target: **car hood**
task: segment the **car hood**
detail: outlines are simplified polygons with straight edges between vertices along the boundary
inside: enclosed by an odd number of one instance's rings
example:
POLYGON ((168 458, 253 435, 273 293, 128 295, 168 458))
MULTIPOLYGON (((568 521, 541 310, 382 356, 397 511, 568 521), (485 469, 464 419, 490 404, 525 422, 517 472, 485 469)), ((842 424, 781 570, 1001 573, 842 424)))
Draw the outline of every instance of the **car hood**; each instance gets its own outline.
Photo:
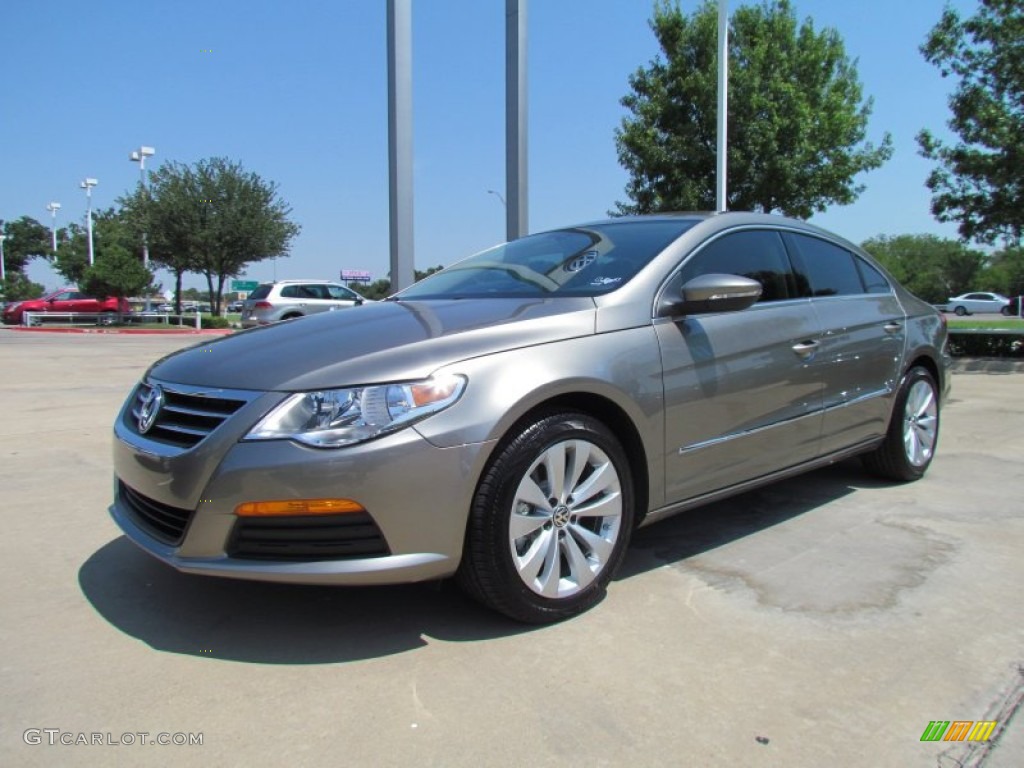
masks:
POLYGON ((548 299, 477 299, 414 301, 389 301, 326 313, 246 331, 172 354, 153 365, 149 373, 162 381, 217 388, 286 391, 309 390, 425 377, 442 365, 486 354, 595 333, 595 303, 588 297, 548 299))

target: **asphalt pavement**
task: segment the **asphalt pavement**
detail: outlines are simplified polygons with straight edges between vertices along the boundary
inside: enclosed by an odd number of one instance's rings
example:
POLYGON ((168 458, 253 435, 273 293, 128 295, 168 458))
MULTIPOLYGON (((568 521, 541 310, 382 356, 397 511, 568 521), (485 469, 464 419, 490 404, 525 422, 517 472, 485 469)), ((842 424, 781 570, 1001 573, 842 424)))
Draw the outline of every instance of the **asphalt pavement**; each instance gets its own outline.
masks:
POLYGON ((637 532, 623 569, 602 605, 573 621, 541 628, 519 626, 477 607, 449 584, 351 589, 261 584, 183 576, 153 560, 125 540, 109 517, 111 424, 122 402, 149 362, 197 340, 193 337, 29 333, 0 328, 0 457, 5 524, 0 546, 0 766, 622 766, 988 766, 1024 766, 1024 715, 1011 716, 1024 695, 1024 513, 1024 376, 979 371, 957 374, 943 418, 938 455, 926 479, 906 486, 877 482, 850 461, 671 519, 637 532), (997 722, 988 742, 921 741, 932 722, 997 722))

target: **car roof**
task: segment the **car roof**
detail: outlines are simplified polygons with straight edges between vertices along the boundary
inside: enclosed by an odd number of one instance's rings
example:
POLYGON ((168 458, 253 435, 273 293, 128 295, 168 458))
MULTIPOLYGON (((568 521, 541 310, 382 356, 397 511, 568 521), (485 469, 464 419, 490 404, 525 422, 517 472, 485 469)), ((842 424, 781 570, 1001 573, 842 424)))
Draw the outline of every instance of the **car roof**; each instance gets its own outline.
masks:
POLYGON ((280 280, 269 281, 262 284, 265 285, 275 285, 301 283, 315 283, 336 284, 340 284, 340 281, 324 279, 282 279, 280 280))

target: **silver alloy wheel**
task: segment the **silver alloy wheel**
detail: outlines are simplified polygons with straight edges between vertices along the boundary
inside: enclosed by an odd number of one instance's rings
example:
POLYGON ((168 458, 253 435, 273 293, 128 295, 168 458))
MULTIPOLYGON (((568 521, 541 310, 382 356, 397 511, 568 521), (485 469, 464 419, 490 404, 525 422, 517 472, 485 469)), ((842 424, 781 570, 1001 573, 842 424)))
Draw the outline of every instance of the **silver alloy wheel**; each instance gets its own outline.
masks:
POLYGON ((934 389, 927 380, 919 380, 913 384, 907 395, 904 408, 903 442, 907 460, 915 467, 923 467, 931 460, 937 438, 938 408, 934 389))
POLYGON ((575 439, 556 443, 547 448, 531 465, 520 482, 515 494, 509 522, 509 543, 514 564, 521 579, 534 592, 548 598, 570 597, 590 585, 607 564, 620 534, 622 517, 622 495, 619 475, 608 455, 591 441, 575 439))

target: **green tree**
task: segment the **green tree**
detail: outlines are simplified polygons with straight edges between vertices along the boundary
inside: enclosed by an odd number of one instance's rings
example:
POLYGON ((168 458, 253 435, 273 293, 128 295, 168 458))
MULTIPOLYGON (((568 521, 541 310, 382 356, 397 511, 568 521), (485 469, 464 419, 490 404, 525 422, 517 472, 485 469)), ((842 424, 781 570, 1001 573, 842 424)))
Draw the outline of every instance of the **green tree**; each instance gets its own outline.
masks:
POLYGON ((143 264, 137 255, 120 245, 114 245, 109 247, 102 257, 86 270, 80 283, 81 289, 86 293, 94 296, 124 298, 141 295, 149 288, 152 281, 152 274, 143 264))
POLYGON ((9 273, 22 273, 29 260, 50 254, 52 246, 50 231, 39 222, 28 215, 13 221, 0 221, 0 231, 5 237, 3 248, 5 271, 9 273))
POLYGON ((950 146, 925 129, 917 137, 922 155, 939 163, 925 182, 933 194, 931 210, 939 221, 957 221, 963 238, 989 244, 1000 238, 1019 246, 1024 235, 1024 4, 1017 0, 980 0, 977 14, 964 20, 954 9, 947 7, 921 49, 926 60, 938 67, 943 77, 956 77, 960 82, 948 101, 952 115, 947 124, 961 139, 950 146))
POLYGON ((54 267, 67 281, 94 295, 111 296, 135 296, 151 289, 153 274, 142 265, 141 248, 141 236, 136 232, 128 218, 120 211, 112 207, 107 209, 94 212, 93 233, 94 266, 90 267, 88 259, 88 235, 85 227, 73 223, 59 232, 58 245, 54 267), (124 285, 133 289, 123 293, 120 288, 110 293, 86 287, 90 280, 94 281, 95 287, 124 285), (126 269, 129 258, 137 261, 139 269, 126 269), (121 278, 108 283, 117 273, 123 273, 121 278), (143 273, 149 276, 139 285, 143 273), (113 263, 108 266, 103 266, 108 260, 113 263), (99 268, 97 275, 91 274, 99 268))
POLYGON ((983 274, 979 283, 982 289, 999 292, 1007 296, 1017 296, 1024 295, 1024 247, 1010 247, 996 253, 992 256, 988 267, 983 274))
POLYGON ((167 267, 176 274, 176 294, 180 302, 182 274, 197 271, 206 277, 215 315, 219 314, 225 283, 243 272, 248 264, 266 259, 287 255, 291 241, 301 228, 289 219, 291 209, 278 195, 278 186, 224 158, 212 158, 189 165, 170 162, 150 173, 148 190, 141 188, 119 200, 138 231, 148 233, 151 259, 167 267))
MULTIPOLYGON (((728 207, 742 210, 777 211, 804 218, 832 203, 851 204, 865 187, 853 183, 857 174, 880 166, 892 153, 891 138, 887 133, 878 147, 864 140, 873 102, 864 99, 854 64, 846 55, 840 35, 833 29, 816 30, 810 18, 799 25, 789 0, 768 0, 759 6, 739 7, 731 18, 729 77, 728 207)), ((617 155, 630 176, 626 191, 631 203, 617 202, 617 214, 715 209, 717 94, 717 7, 707 0, 690 16, 685 16, 676 3, 662 0, 655 6, 651 26, 661 48, 661 55, 629 77, 631 92, 621 100, 630 113, 616 132, 617 155)))
POLYGON ((44 286, 29 280, 21 271, 6 271, 6 277, 4 281, 0 281, 0 295, 6 301, 17 301, 42 297, 44 290, 44 286))
POLYGON ((977 282, 984 268, 985 256, 981 252, 969 248, 962 242, 929 234, 919 235, 879 236, 863 242, 862 247, 878 260, 896 279, 917 296, 931 303, 944 303, 949 298, 977 288, 977 282))

